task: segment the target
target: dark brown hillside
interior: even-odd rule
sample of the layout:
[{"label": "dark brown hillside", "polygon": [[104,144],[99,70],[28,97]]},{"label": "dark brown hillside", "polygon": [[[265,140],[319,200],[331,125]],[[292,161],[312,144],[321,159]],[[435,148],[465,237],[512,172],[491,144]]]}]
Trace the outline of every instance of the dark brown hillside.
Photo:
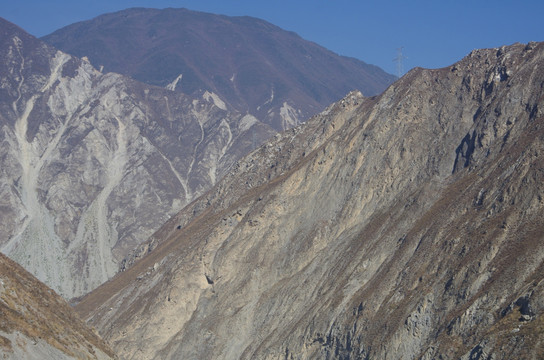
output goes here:
[{"label": "dark brown hillside", "polygon": [[26,271],[20,266],[0,253],[0,355],[4,358],[20,359],[24,358],[33,359],[43,358],[68,359],[110,359],[115,357],[111,349],[90,329],[82,322],[65,300]]}]

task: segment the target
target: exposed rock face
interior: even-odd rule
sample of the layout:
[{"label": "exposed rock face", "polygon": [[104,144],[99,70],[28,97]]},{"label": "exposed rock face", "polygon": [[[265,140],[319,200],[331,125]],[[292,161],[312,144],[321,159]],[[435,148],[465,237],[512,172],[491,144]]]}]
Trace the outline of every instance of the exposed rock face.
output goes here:
[{"label": "exposed rock face", "polygon": [[278,136],[240,161],[214,189],[185,208],[154,235],[155,251],[84,298],[76,309],[111,342],[120,355],[131,359],[205,358],[222,359],[331,359],[483,359],[542,358],[544,354],[544,222],[544,171],[542,156],[544,149],[544,44],[517,45],[474,52],[452,67],[436,70],[415,69],[377,98],[366,98],[354,92],[303,125]]},{"label": "exposed rock face", "polygon": [[125,256],[181,208],[213,185],[238,158],[276,132],[253,117],[222,109],[209,98],[194,99],[182,94],[143,84],[114,73],[102,74],[86,62],[61,52],[32,37],[12,24],[0,19],[0,177],[0,250],[14,259],[59,293],[68,298],[86,293],[114,275]]},{"label": "exposed rock face", "polygon": [[79,319],[72,308],[58,295],[13,261],[0,254],[0,358],[5,359],[109,359],[115,358],[113,352],[100,338]]},{"label": "exposed rock face", "polygon": [[277,130],[288,129],[315,114],[353,89],[358,89],[368,96],[380,93],[396,79],[377,67],[352,58],[341,57],[317,45],[262,20],[249,17],[230,17],[179,9],[147,9],[137,8],[103,15],[91,20],[70,25],[43,38],[47,42],[61,50],[80,57],[86,56],[95,67],[127,75],[146,83],[165,87],[194,96],[205,94],[211,98],[219,96],[223,105],[254,116]]}]

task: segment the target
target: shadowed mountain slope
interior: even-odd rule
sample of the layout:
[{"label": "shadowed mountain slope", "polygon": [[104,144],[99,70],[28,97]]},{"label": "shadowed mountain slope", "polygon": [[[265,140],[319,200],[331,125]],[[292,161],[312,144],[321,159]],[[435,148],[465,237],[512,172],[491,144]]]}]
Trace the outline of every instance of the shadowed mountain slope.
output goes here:
[{"label": "shadowed mountain slope", "polygon": [[538,359],[544,357],[544,162],[544,44],[529,44],[474,51],[452,67],[435,70],[414,69],[377,98],[366,98],[355,91],[303,125],[283,133],[238,162],[220,183],[165,224],[150,240],[154,250],[134,266],[86,296],[75,308],[127,359],[211,358],[216,359],[490,359]]},{"label": "shadowed mountain slope", "polygon": [[13,261],[0,254],[0,358],[8,359],[111,359],[115,357],[111,349],[92,331],[79,319],[72,308],[58,295]]},{"label": "shadowed mountain slope", "polygon": [[249,113],[278,130],[284,130],[297,124],[342,97],[349,91],[358,89],[366,95],[374,95],[383,91],[395,78],[379,68],[355,59],[339,56],[314,43],[304,40],[294,33],[285,31],[260,19],[248,17],[230,17],[180,9],[151,9],[136,8],[99,16],[91,20],[70,25],[42,38],[47,42],[63,51],[81,57],[86,56],[97,69],[103,66],[105,72],[111,71],[124,74],[149,84],[173,88],[186,94],[198,96],[207,91],[219,97],[226,105],[244,113]]}]

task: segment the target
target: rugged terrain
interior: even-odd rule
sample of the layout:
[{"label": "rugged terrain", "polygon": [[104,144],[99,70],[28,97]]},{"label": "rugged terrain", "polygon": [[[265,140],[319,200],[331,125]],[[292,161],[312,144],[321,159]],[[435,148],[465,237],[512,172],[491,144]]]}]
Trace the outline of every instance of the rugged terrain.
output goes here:
[{"label": "rugged terrain", "polygon": [[5,359],[111,359],[115,357],[111,349],[90,329],[79,319],[72,308],[58,295],[13,261],[0,254],[0,358]]},{"label": "rugged terrain", "polygon": [[85,294],[114,275],[122,265],[123,259],[172,215],[213,185],[239,157],[246,153],[277,132],[252,116],[226,110],[220,99],[208,97],[193,98],[162,88],[146,85],[114,73],[100,73],[87,62],[58,51],[5,20],[0,19],[0,203],[0,249],[58,292],[68,298]]},{"label": "rugged terrain", "polygon": [[234,165],[232,171],[212,189],[172,218],[152,236],[154,251],[83,299],[75,308],[127,359],[207,358],[214,359],[416,359],[538,359],[544,357],[544,222],[544,162],[544,44],[534,43],[475,51],[451,67],[434,70],[414,69],[379,96],[367,98],[355,91],[303,125],[279,135]]},{"label": "rugged terrain", "polygon": [[[339,56],[314,43],[304,40],[294,33],[283,30],[265,21],[249,17],[231,17],[180,9],[151,9],[135,8],[100,16],[96,18],[67,26],[43,38],[47,42],[63,51],[79,57],[86,57],[97,68],[127,75],[145,83],[165,87],[194,96],[200,96],[207,92],[221,98],[229,109],[233,108],[244,114],[249,113],[279,131],[287,129],[305,120],[354,89],[358,89],[368,96],[380,93],[396,78],[377,67],[355,59]],[[356,41],[357,35],[345,34]]]}]

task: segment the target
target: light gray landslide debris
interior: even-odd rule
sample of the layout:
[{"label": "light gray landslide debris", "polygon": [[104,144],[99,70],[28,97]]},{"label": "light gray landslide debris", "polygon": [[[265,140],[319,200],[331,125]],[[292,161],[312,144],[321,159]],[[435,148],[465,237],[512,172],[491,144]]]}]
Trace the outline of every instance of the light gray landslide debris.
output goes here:
[{"label": "light gray landslide debris", "polygon": [[240,113],[227,110],[215,94],[193,98],[164,89],[145,85],[117,74],[99,72],[86,60],[80,60],[48,46],[6,21],[1,21],[0,28],[6,32],[0,42],[0,140],[3,145],[0,150],[0,214],[3,220],[0,226],[0,250],[14,259],[66,298],[81,296],[114,276],[125,264],[124,260],[171,216],[212,186],[238,158],[275,133],[271,128],[256,119],[250,125]]}]

